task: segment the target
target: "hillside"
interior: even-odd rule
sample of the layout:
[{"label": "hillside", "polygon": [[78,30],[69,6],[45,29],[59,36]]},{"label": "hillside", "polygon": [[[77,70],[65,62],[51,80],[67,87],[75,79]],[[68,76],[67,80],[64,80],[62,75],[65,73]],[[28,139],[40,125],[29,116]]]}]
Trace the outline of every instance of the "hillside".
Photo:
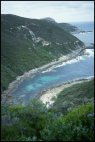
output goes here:
[{"label": "hillside", "polygon": [[[93,100],[94,96],[93,87],[94,87],[93,80],[85,82],[84,82],[80,84],[77,84],[62,91],[61,93],[55,102],[54,107],[47,109],[45,105],[43,104],[38,100],[32,100],[30,104],[26,106],[18,105],[2,106],[2,110],[1,131],[1,140],[4,141],[16,141],[14,140],[21,141],[93,141],[94,137],[94,109]],[[66,104],[70,107],[72,108],[66,113],[66,112]],[[69,106],[68,104],[72,105],[70,104],[74,102],[74,107]],[[85,102],[84,103],[84,98],[87,98]],[[66,102],[65,107],[64,109],[64,102]]]},{"label": "hillside", "polygon": [[77,84],[76,82],[76,84],[71,86],[71,87],[66,88],[60,93],[59,93],[57,98],[54,103],[52,108],[53,110],[54,111],[59,114],[61,113],[65,113],[64,114],[68,112],[73,108],[77,108],[76,107],[89,102],[93,102],[94,98],[94,80],[90,80],[92,81],[89,81]]},{"label": "hillside", "polygon": [[41,20],[34,19],[30,19],[21,17],[14,15],[6,14],[8,15],[1,15],[1,85],[2,91],[6,89],[7,89],[8,85],[11,81],[15,80],[17,76],[21,75],[25,72],[43,65],[50,62],[55,59],[63,55],[66,55],[67,53],[71,53],[72,51],[83,47],[83,43],[75,37],[68,33],[64,30],[56,23],[52,22],[48,22],[47,20],[39,19]]},{"label": "hillside", "polygon": [[66,31],[67,32],[75,32],[79,30],[78,28],[70,24],[66,23],[59,23],[59,27],[60,27]]},{"label": "hillside", "polygon": [[70,32],[68,33],[79,31],[79,29],[75,26],[71,25],[73,24],[65,23],[58,23],[53,19],[49,17],[44,18],[41,20],[44,20],[48,22],[50,22],[58,26],[67,32]]}]

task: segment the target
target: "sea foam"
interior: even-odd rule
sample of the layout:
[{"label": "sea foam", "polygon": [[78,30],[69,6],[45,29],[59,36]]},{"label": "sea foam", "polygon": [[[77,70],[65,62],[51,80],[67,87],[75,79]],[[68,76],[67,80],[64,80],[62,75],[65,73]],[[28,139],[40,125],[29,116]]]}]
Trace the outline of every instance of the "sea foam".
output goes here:
[{"label": "sea foam", "polygon": [[68,64],[72,64],[78,62],[82,60],[84,60],[89,57],[94,56],[94,49],[85,49],[84,54],[82,56],[78,56],[74,59],[69,60],[65,62],[62,62],[62,63],[58,65],[54,65],[46,70],[45,69],[42,73],[50,72],[51,71],[56,71],[54,69],[58,68],[62,66],[64,66]]}]

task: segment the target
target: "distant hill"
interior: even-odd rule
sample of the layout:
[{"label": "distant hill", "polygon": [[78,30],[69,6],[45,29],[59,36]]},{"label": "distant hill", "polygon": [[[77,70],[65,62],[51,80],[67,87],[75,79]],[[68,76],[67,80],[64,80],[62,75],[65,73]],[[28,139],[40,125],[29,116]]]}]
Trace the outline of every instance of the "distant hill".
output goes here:
[{"label": "distant hill", "polygon": [[79,30],[77,27],[67,23],[59,23],[59,26],[63,29],[68,32],[75,32]]},{"label": "distant hill", "polygon": [[48,22],[50,22],[57,25],[57,26],[60,25],[58,26],[67,32],[74,32],[79,31],[78,27],[75,26],[71,24],[67,23],[57,23],[54,19],[50,17],[46,17],[46,18],[41,19],[44,20]]},{"label": "distant hill", "polygon": [[47,17],[46,18],[42,18],[42,20],[47,20],[45,21],[56,23],[56,22],[53,18]]},{"label": "distant hill", "polygon": [[[71,52],[77,49],[78,48],[82,48],[84,44],[82,42],[72,35],[70,33],[66,32],[65,27],[63,28],[62,24],[57,24],[59,23],[53,22],[48,22],[47,20],[39,19],[41,20],[35,19],[33,19],[25,18],[10,14],[4,15],[5,14],[1,15],[1,80],[2,90],[5,90],[8,86],[9,83],[14,80],[17,76],[21,75],[25,72],[30,70],[31,69],[38,67],[50,62],[55,59],[56,59],[61,56]],[[51,21],[50,18],[49,21]]]}]

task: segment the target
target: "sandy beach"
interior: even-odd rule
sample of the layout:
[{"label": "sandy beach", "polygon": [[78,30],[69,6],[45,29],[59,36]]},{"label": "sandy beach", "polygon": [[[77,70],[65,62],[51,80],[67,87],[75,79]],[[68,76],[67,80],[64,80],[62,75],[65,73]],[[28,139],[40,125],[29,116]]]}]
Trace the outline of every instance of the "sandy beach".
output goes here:
[{"label": "sandy beach", "polygon": [[[85,55],[89,56],[92,52],[87,49],[83,49],[81,50],[77,50],[77,52],[75,52],[75,51],[70,54],[66,55],[68,56],[64,56],[60,57],[57,61],[50,62],[50,63],[40,67],[41,68],[36,68],[29,71],[30,72],[25,72],[22,76],[18,76],[16,79],[16,80],[9,84],[9,85],[8,89],[1,94],[1,103],[4,104],[7,102],[9,102],[8,105],[12,100],[12,95],[11,97],[12,92],[14,92],[17,88],[25,79],[30,77],[33,78],[38,73],[43,73],[48,72],[52,70],[52,71],[56,71],[54,69],[57,67],[63,66],[63,64],[68,64],[68,63],[72,64],[71,63],[81,59],[82,58],[80,58],[83,53],[85,53]],[[55,86],[54,88],[50,88],[47,90],[43,90],[43,91],[38,93],[37,98],[40,98],[41,101],[47,105],[47,107],[53,104],[54,100],[53,99],[52,101],[53,97],[57,97],[57,94],[61,92],[63,89],[68,87],[76,83],[79,83],[83,81],[88,80],[83,78],[81,80],[77,78],[77,79],[70,82],[70,81],[66,83],[62,84],[64,85]]]},{"label": "sandy beach", "polygon": [[75,80],[68,83],[68,82],[65,84],[63,84],[59,86],[46,90],[48,91],[42,92],[42,94],[40,94],[40,100],[45,104],[46,104],[47,107],[49,107],[54,103],[54,99],[52,98],[57,98],[58,94],[66,88],[67,88],[75,84],[80,84],[78,83],[86,82],[94,78],[92,76],[91,78],[83,79]]},{"label": "sandy beach", "polygon": [[15,79],[17,80],[15,80],[9,84],[8,89],[4,91],[1,95],[2,100],[3,98],[3,97],[7,95],[10,96],[11,93],[19,86],[22,81],[31,76],[31,78],[35,76],[36,74],[41,72],[48,71],[54,68],[58,65],[63,62],[66,62],[72,59],[74,59],[84,51],[84,49],[78,49],[74,51],[71,52],[73,53],[70,53],[61,57],[57,60],[51,62],[38,68],[36,68],[24,73],[22,76],[19,76]]}]

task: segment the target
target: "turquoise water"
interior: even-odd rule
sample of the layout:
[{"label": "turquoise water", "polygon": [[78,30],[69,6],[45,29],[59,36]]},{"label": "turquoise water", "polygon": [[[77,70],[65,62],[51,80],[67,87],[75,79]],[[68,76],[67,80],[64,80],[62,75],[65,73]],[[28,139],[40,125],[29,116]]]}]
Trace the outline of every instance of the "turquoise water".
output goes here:
[{"label": "turquoise water", "polygon": [[[15,97],[15,101],[19,102],[19,100],[20,100],[25,103],[29,102],[31,99],[37,95],[42,91],[55,86],[58,85],[65,83],[68,81],[70,81],[79,78],[86,78],[90,76],[94,76],[94,60],[93,55],[91,56],[82,56],[82,59],[80,60],[76,60],[76,62],[71,63],[63,65],[59,67],[57,67],[52,70],[48,72],[42,73],[44,72],[38,73],[35,77],[31,78],[28,78],[24,80],[12,94]],[[87,49],[90,50],[92,49]]]},{"label": "turquoise water", "polygon": [[[78,59],[73,62],[72,61],[66,64],[61,64],[52,70],[47,72],[43,72],[36,74],[36,76],[32,78],[33,77],[30,77],[24,80],[18,87],[11,95],[14,97],[15,103],[21,102],[25,103],[29,103],[29,102],[32,98],[36,96],[42,91],[55,86],[58,85],[65,83],[68,81],[71,81],[77,79],[86,78],[92,76],[94,76],[94,53],[93,49],[88,49],[90,52],[90,56],[88,56],[82,55],[80,60],[78,60]],[[82,35],[78,34],[75,36],[77,36],[85,42],[85,44],[95,43],[94,42],[93,38],[93,34],[91,35],[90,33],[86,33]],[[87,24],[86,27],[87,29]]]}]

